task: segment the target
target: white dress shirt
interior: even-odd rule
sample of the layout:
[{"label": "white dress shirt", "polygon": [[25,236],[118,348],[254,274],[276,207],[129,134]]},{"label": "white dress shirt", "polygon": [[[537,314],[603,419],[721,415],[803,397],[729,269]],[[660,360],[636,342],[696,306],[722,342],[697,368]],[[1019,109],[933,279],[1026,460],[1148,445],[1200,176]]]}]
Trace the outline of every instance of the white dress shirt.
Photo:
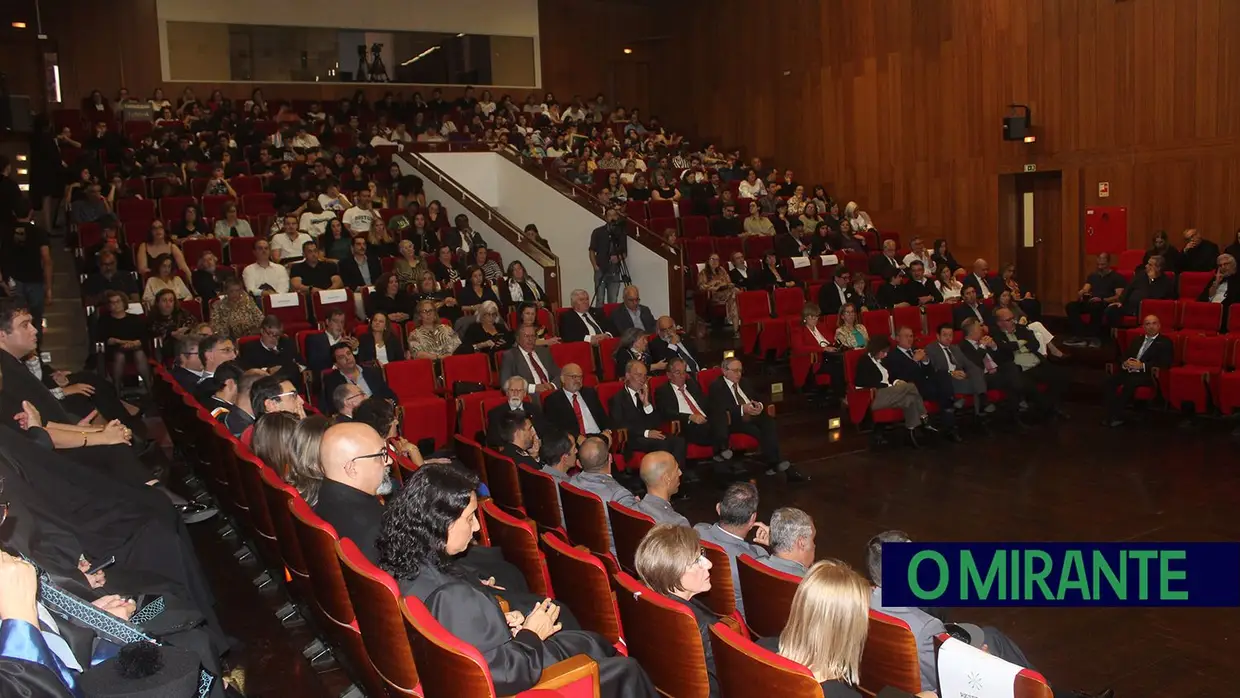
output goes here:
[{"label": "white dress shirt", "polygon": [[725,378],[725,384],[729,391],[729,393],[733,395],[739,394],[744,405],[747,404],[751,401],[738,384],[734,384],[729,380]]},{"label": "white dress shirt", "polygon": [[830,342],[827,341],[819,331],[816,325],[809,327],[810,331],[817,342],[819,343],[820,347],[826,347],[830,345]]},{"label": "white dress shirt", "polygon": [[943,345],[940,341],[939,345],[945,356],[948,368],[948,372],[955,372],[957,369],[951,353],[949,345]]},{"label": "white dress shirt", "polygon": [[550,380],[550,373],[540,359],[535,351],[528,352],[518,346],[517,348],[528,366],[532,380],[527,387],[528,394],[532,394],[536,393],[536,381],[538,383],[541,369],[541,375],[546,376],[548,381]]},{"label": "white dress shirt", "polygon": [[303,252],[302,248],[305,243],[314,240],[309,234],[300,233],[294,238],[290,239],[288,235],[282,232],[272,237],[270,241],[270,245],[273,251],[279,251],[281,260],[286,261],[293,258],[303,258]]},{"label": "white dress shirt", "polygon": [[913,252],[908,253],[903,259],[904,266],[908,266],[915,261],[921,261],[928,275],[933,276],[936,265],[931,256],[930,252],[927,250],[922,257]]},{"label": "white dress shirt", "polygon": [[1219,283],[1214,293],[1210,298],[1210,303],[1222,303],[1226,296],[1229,287],[1230,279],[1228,278]]},{"label": "white dress shirt", "polygon": [[673,384],[672,389],[677,398],[678,406],[678,412],[681,414],[693,415],[696,407],[697,412],[705,417],[705,412],[684,386],[677,386]]},{"label": "white dress shirt", "polygon": [[605,334],[601,327],[592,317],[588,312],[580,312],[579,315],[583,320],[591,335]]},{"label": "white dress shirt", "polygon": [[[627,391],[630,400],[634,402],[637,405],[641,406],[641,401],[637,392],[626,386],[625,390]],[[642,407],[644,413],[648,415],[654,412],[653,404],[647,404]],[[643,430],[642,434],[643,438],[648,437],[649,431],[651,430]]]},{"label": "white dress shirt", "polygon": [[574,398],[578,397],[578,403],[581,409],[582,415],[582,420],[585,430],[585,434],[598,434],[602,432],[597,422],[591,412],[587,402],[576,393],[564,390],[571,410]]},{"label": "white dress shirt", "polygon": [[990,298],[993,294],[989,287],[987,279],[974,274],[974,278],[978,280],[981,292],[980,299],[985,299]]},{"label": "white dress shirt", "polygon": [[881,382],[884,387],[888,387],[892,386],[888,372],[883,363],[872,355],[869,355],[869,358],[879,370],[881,378]]},{"label": "white dress shirt", "polygon": [[277,293],[287,293],[290,289],[288,272],[283,265],[269,261],[266,267],[260,265],[256,262],[245,267],[242,274],[244,284],[248,292],[255,296],[262,295],[262,285],[268,285]]}]

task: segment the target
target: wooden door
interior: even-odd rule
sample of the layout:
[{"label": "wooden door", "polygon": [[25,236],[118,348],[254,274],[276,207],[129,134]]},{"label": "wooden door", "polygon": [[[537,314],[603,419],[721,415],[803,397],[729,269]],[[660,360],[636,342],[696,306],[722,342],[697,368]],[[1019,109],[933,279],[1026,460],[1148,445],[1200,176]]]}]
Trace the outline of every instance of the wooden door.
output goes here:
[{"label": "wooden door", "polygon": [[1016,174],[1015,191],[1015,220],[1008,233],[1012,237],[1001,241],[1001,249],[1015,250],[1011,258],[1000,260],[1000,265],[991,268],[998,273],[1008,261],[1016,263],[1018,278],[1023,289],[1030,290],[1057,307],[1063,299],[1043,297],[1049,292],[1060,287],[1064,270],[1063,260],[1062,209],[1062,178],[1059,172]]}]

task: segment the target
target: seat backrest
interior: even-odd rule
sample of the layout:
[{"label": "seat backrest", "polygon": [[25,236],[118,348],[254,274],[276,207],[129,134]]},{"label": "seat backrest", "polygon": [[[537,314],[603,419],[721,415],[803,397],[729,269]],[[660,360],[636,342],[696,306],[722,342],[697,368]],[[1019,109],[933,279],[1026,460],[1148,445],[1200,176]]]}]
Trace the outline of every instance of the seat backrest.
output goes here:
[{"label": "seat backrest", "polygon": [[545,565],[558,600],[571,608],[583,629],[601,634],[612,644],[619,642],[623,636],[615,597],[611,590],[606,568],[600,559],[594,555],[570,545],[555,533],[544,533],[541,538]]},{"label": "seat backrest", "polygon": [[1219,330],[1223,317],[1223,305],[1207,302],[1200,302],[1193,300],[1179,300],[1180,310],[1179,327],[1186,330],[1192,330],[1210,333],[1214,333]]},{"label": "seat backrest", "polygon": [[716,667],[716,674],[722,695],[748,695],[757,687],[761,687],[762,694],[786,698],[821,698],[823,694],[822,688],[807,668],[759,646],[734,631],[725,624],[719,623],[711,627],[710,640]]},{"label": "seat backrest", "polygon": [[495,399],[502,398],[506,402],[506,397],[502,392],[494,390],[485,390],[478,392],[465,394],[455,399],[456,418],[455,431],[480,443],[486,443],[485,433],[484,410],[488,404],[494,404]]},{"label": "seat backrest", "polygon": [[920,308],[915,306],[907,306],[896,308],[892,311],[893,336],[901,327],[906,326],[910,328],[915,336],[923,334],[922,317]]},{"label": "seat backrest", "polygon": [[662,695],[680,698],[708,698],[710,688],[702,639],[692,612],[687,608],[658,594],[627,573],[616,574],[617,600],[629,655],[638,661]]},{"label": "seat backrest", "polygon": [[1185,339],[1183,351],[1183,364],[1205,368],[1222,369],[1227,359],[1227,352],[1228,338],[1221,336],[1190,336]]},{"label": "seat backrest", "polygon": [[563,519],[556,480],[551,476],[520,462],[517,466],[517,476],[526,512],[541,528],[549,530],[563,530]]},{"label": "seat backrest", "polygon": [[476,353],[475,354],[453,355],[445,357],[442,362],[445,391],[451,393],[454,384],[458,381],[475,382],[491,388],[494,384],[489,359],[486,354]]},{"label": "seat backrest", "polygon": [[710,572],[711,586],[710,590],[703,595],[701,599],[705,605],[718,615],[729,616],[736,612],[735,593],[732,577],[731,562],[727,554],[722,547],[714,543],[703,540],[701,545],[705,555],[712,565]]},{"label": "seat backrest", "polygon": [[1146,250],[1140,249],[1130,249],[1119,252],[1116,268],[1119,270],[1126,270],[1130,272],[1134,270],[1141,265]]},{"label": "seat backrest", "polygon": [[953,325],[953,305],[945,303],[936,303],[925,306],[925,316],[926,332],[932,335],[937,333],[938,327],[944,324]]},{"label": "seat backrest", "polygon": [[795,592],[801,580],[795,576],[775,570],[747,555],[737,557],[737,574],[746,611],[746,621],[752,631],[760,636],[768,637],[778,635],[786,625]]},{"label": "seat backrest", "polygon": [[920,667],[916,639],[907,623],[897,618],[871,609],[869,613],[869,629],[863,654],[860,671],[862,688],[875,694],[888,685],[910,693],[917,693],[921,691]]},{"label": "seat backrest", "polygon": [[599,357],[601,377],[600,378],[603,382],[617,380],[620,374],[624,371],[624,366],[617,366],[615,362],[615,353],[620,344],[620,339],[615,337],[609,337],[599,342]]},{"label": "seat backrest", "polygon": [[269,468],[247,448],[238,441],[233,441],[232,445],[236,457],[234,461],[241,485],[245,493],[248,509],[252,535],[266,564],[273,568],[282,565],[280,550],[276,541],[277,533],[267,507],[267,500],[263,485],[261,471]]},{"label": "seat backrest", "polygon": [[1152,314],[1159,318],[1164,327],[1176,327],[1178,322],[1176,301],[1171,300],[1145,299],[1141,301],[1140,305],[1138,323],[1145,317]]},{"label": "seat backrest", "polygon": [[481,444],[465,436],[458,434],[453,436],[455,453],[469,470],[479,477],[486,485],[484,459]]},{"label": "seat backrest", "polygon": [[579,488],[566,482],[560,482],[559,486],[566,527],[571,540],[576,544],[583,545],[592,552],[599,555],[609,555],[611,546],[608,525],[607,510],[600,497],[593,493]]},{"label": "seat backrest", "polygon": [[608,511],[617,560],[623,570],[635,572],[635,556],[637,548],[644,537],[656,524],[652,517],[624,506],[613,501],[608,503]]},{"label": "seat backrest", "polygon": [[356,614],[357,624],[372,665],[385,683],[399,694],[413,695],[419,684],[419,675],[403,622],[400,602],[402,595],[394,579],[367,559],[350,538],[337,541],[336,549],[344,580]]},{"label": "seat backrest", "polygon": [[1178,299],[1185,301],[1196,301],[1203,291],[1208,288],[1214,277],[1214,272],[1191,272],[1188,271],[1180,273],[1178,280]]},{"label": "seat backrest", "polygon": [[577,342],[566,342],[553,345],[549,349],[557,366],[563,367],[571,363],[579,365],[587,376],[595,374],[596,370],[593,348],[589,342],[581,341]]},{"label": "seat backrest", "polygon": [[330,313],[336,310],[344,312],[344,326],[348,327],[357,322],[356,311],[352,291],[345,289],[337,289],[335,290],[319,290],[311,294],[314,316],[319,322],[325,322]]},{"label": "seat backrest", "polygon": [[705,394],[709,394],[710,385],[722,375],[722,369],[717,366],[699,371],[697,375],[697,379],[701,388]]},{"label": "seat backrest", "polygon": [[337,534],[334,528],[315,514],[304,500],[297,498],[290,501],[289,506],[296,535],[310,578],[315,600],[322,614],[332,622],[337,630],[348,630],[355,619],[354,612],[344,580],[336,550]]},{"label": "seat backrest", "polygon": [[596,389],[597,395],[600,402],[605,411],[610,415],[610,405],[612,398],[624,388],[624,384],[622,381],[614,380],[598,384]]},{"label": "seat backrest", "polygon": [[488,489],[495,503],[512,513],[518,513],[523,516],[524,512],[523,500],[515,464],[513,460],[492,449],[483,447],[483,459]]},{"label": "seat backrest", "polygon": [[[258,240],[266,238],[253,237],[249,238],[239,237],[230,240],[229,247],[229,263],[237,266],[239,271],[243,271],[245,266],[255,262],[254,247]],[[255,231],[261,235],[263,231]]]},{"label": "seat backrest", "polygon": [[432,439],[435,451],[445,446],[449,438],[448,411],[448,403],[442,398],[432,394],[428,396],[400,400],[400,406],[403,411],[401,426],[401,434],[414,444],[425,439]]},{"label": "seat backrest", "polygon": [[390,362],[384,366],[386,379],[391,390],[400,398],[408,398],[429,396],[434,394],[436,387],[434,361],[430,359],[408,359]]},{"label": "seat backrest", "polygon": [[742,323],[748,323],[771,318],[770,297],[765,291],[743,291],[736,296],[739,315]]},{"label": "seat backrest", "polygon": [[278,474],[270,468],[266,468],[259,472],[270,515],[283,562],[294,581],[295,586],[306,585],[304,591],[308,594],[300,600],[307,603],[311,601],[309,593],[312,593],[308,586],[308,574],[289,509],[289,502],[300,497],[296,490],[282,480]]},{"label": "seat backrest", "polygon": [[870,337],[885,336],[889,336],[892,334],[891,327],[891,315],[889,311],[885,310],[868,310],[861,313],[860,323],[865,326]]},{"label": "seat backrest", "polygon": [[303,327],[308,325],[305,296],[301,294],[291,294],[280,294],[282,303],[286,297],[288,301],[296,301],[295,305],[282,305],[282,307],[275,307],[272,295],[263,295],[262,302],[264,315],[275,315],[287,328],[292,325]]},{"label": "seat backrest", "polygon": [[407,639],[417,664],[426,667],[434,667],[434,671],[426,671],[422,677],[422,695],[443,698],[494,698],[495,692],[488,665],[475,647],[461,641],[444,629],[417,597],[409,596],[401,603]]},{"label": "seat backrest", "polygon": [[533,521],[528,519],[519,519],[501,510],[493,500],[486,500],[480,508],[486,523],[491,545],[500,549],[505,560],[520,569],[529,587],[530,592],[543,597],[553,596],[551,583],[538,542],[537,532]]},{"label": "seat backrest", "polygon": [[789,288],[777,288],[774,292],[775,315],[778,317],[799,318],[805,303],[805,294],[799,286]]}]

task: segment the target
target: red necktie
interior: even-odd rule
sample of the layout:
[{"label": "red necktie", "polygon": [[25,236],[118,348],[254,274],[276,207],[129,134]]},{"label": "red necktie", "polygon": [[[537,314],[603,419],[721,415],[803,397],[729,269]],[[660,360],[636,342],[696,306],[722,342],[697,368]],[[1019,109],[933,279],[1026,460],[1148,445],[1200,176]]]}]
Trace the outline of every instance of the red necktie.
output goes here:
[{"label": "red necktie", "polygon": [[572,399],[572,404],[573,408],[579,428],[579,433],[583,435],[586,434],[586,430],[584,420],[583,411],[578,398],[578,394],[573,394]]},{"label": "red necktie", "polygon": [[682,385],[679,389],[690,409],[692,415],[701,416],[702,414],[694,402],[690,398],[686,390]]},{"label": "red necktie", "polygon": [[547,383],[548,381],[547,376],[535,356],[534,352],[527,352],[531,366],[532,366],[537,374],[540,384]]}]

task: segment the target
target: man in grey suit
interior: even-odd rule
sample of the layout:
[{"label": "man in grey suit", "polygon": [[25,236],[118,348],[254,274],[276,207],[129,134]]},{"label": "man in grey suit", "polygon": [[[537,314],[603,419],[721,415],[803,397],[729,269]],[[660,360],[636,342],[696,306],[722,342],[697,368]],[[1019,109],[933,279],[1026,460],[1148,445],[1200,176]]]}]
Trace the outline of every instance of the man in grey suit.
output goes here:
[{"label": "man in grey suit", "polygon": [[[736,608],[744,615],[738,571],[737,557],[745,554],[762,561],[770,555],[761,545],[769,545],[770,530],[767,525],[757,522],[758,492],[757,487],[748,481],[730,484],[715,507],[720,519],[714,524],[699,523],[694,527],[702,539],[719,545],[727,554],[730,565]],[[750,531],[756,529],[753,544],[746,540]]]},{"label": "man in grey suit", "polygon": [[656,321],[650,308],[641,304],[640,292],[638,287],[630,285],[624,289],[622,305],[614,309],[610,317],[612,323],[619,333],[629,328],[637,328],[648,334],[656,332]]},{"label": "man in grey suit", "polygon": [[[936,341],[925,347],[925,351],[934,372],[951,375],[955,395],[974,395],[975,410],[980,413],[987,389],[984,370],[968,360],[960,346],[953,343],[954,331],[950,324],[944,323],[938,327]],[[954,402],[956,409],[963,407],[964,401],[958,397]],[[994,411],[994,406],[987,406],[990,412]]]},{"label": "man in grey suit", "polygon": [[771,516],[769,528],[769,541],[772,551],[771,555],[761,560],[763,564],[777,571],[803,578],[815,561],[816,549],[816,529],[812,519],[805,511],[792,507],[784,507],[776,510]]},{"label": "man in grey suit", "polygon": [[656,524],[690,525],[688,519],[674,510],[669,501],[679,489],[681,473],[675,457],[666,451],[654,451],[645,455],[641,461],[640,476],[648,491],[634,509],[652,517]]},{"label": "man in grey suit", "polygon": [[[614,479],[611,473],[611,456],[608,443],[600,437],[594,436],[585,439],[578,448],[577,459],[582,471],[570,478],[569,484],[599,496],[605,508],[608,502],[613,501],[630,508],[637,508],[639,503],[636,496]],[[611,539],[611,553],[615,554],[614,539]],[[608,532],[611,537],[610,519],[608,518]]]},{"label": "man in grey suit", "polygon": [[560,368],[555,362],[548,348],[544,346],[537,346],[536,330],[531,326],[523,326],[517,330],[516,345],[503,354],[500,367],[500,376],[501,384],[513,376],[520,376],[527,381],[529,394],[537,396],[541,393],[557,389],[560,375]]}]

